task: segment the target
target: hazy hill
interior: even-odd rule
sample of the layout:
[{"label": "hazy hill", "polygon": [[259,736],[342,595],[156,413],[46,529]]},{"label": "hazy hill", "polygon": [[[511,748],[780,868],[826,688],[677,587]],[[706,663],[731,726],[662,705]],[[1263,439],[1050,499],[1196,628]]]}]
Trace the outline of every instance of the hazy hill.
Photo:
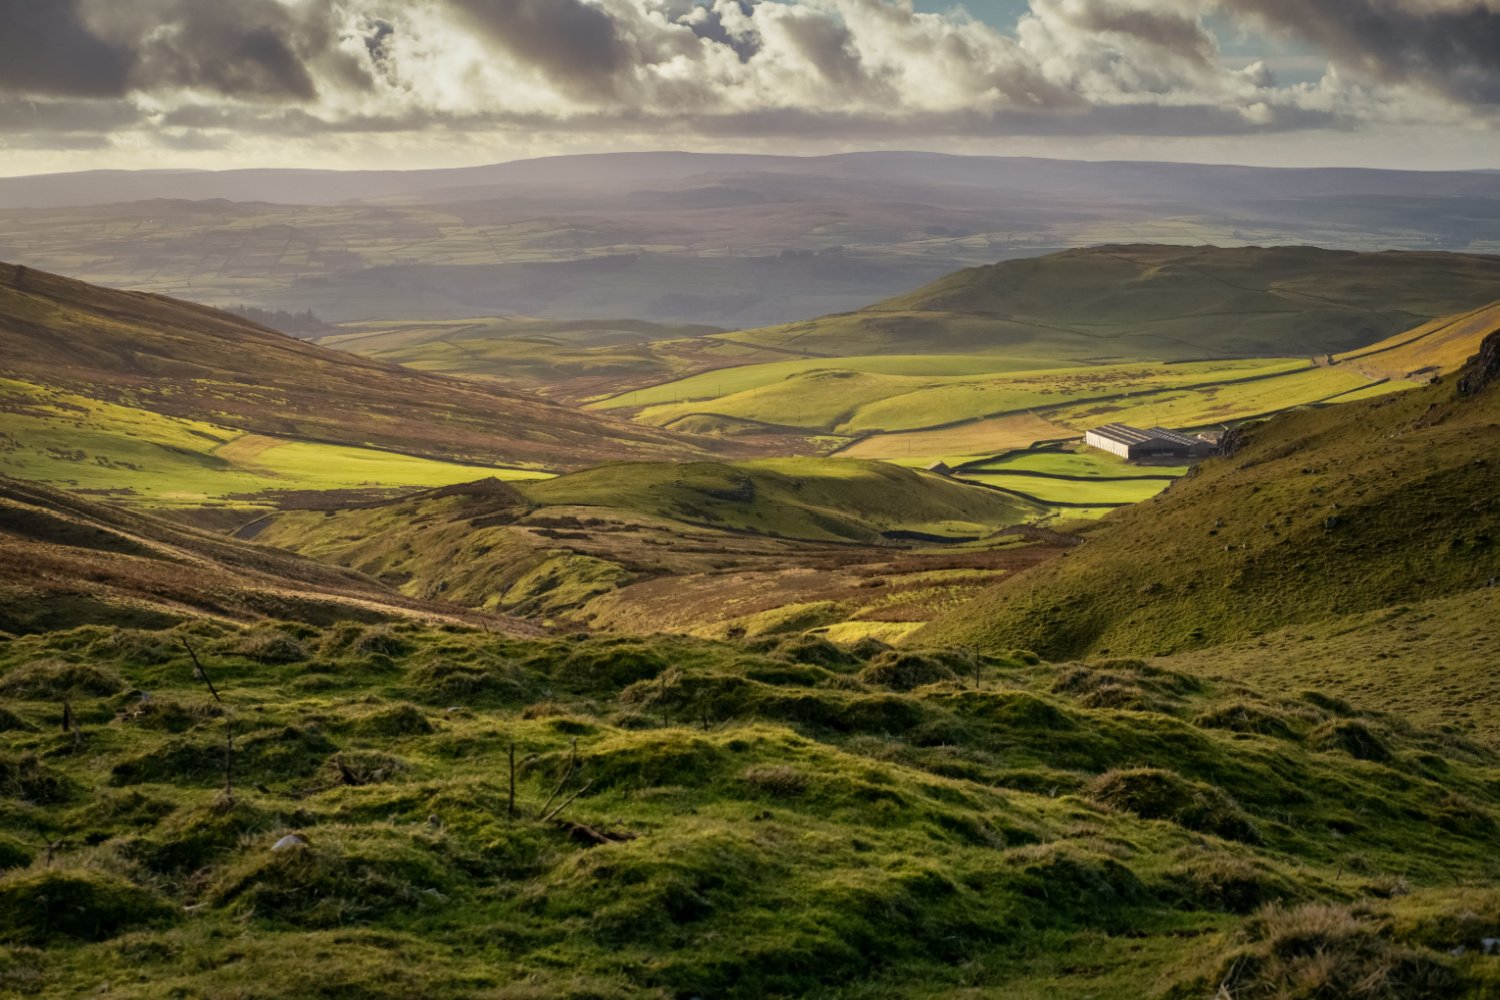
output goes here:
[{"label": "hazy hill", "polygon": [[[212,309],[147,294],[109,290],[26,268],[0,265],[0,376],[132,409],[215,424],[270,437],[381,449],[402,454],[485,465],[510,464],[562,468],[582,466],[605,458],[691,456],[694,450],[672,435],[556,405],[533,396],[363,359],[297,340]],[[23,388],[7,404],[24,414],[28,406]]]},{"label": "hazy hill", "polygon": [[1494,175],[1484,171],[1406,171],[1347,168],[1275,169],[1220,165],[1114,161],[1092,162],[1013,157],[962,156],[922,152],[861,152],[809,157],[657,151],[556,156],[473,167],[402,171],[341,171],[288,169],[96,171],[0,178],[0,208],[63,207],[161,198],[216,199],[302,204],[335,204],[374,199],[463,200],[514,193],[515,188],[623,191],[669,185],[690,190],[710,178],[784,177],[789,183],[802,178],[836,179],[842,183],[895,182],[961,188],[1020,190],[1092,201],[1107,198],[1116,201],[1219,199],[1233,204],[1262,197],[1293,201],[1311,197],[1494,196]]},{"label": "hazy hill", "polygon": [[[65,629],[89,623],[155,628],[204,617],[243,622],[271,618],[323,622],[404,618],[459,620],[456,612],[411,600],[360,574],[89,500],[73,494],[0,476],[0,633],[17,634]],[[513,630],[522,626],[497,620],[494,625]]]},{"label": "hazy hill", "polygon": [[[954,613],[928,631],[930,641],[963,642],[990,649],[1033,648],[1048,656],[1169,653],[1252,639],[1272,630],[1474,591],[1494,585],[1500,574],[1500,472],[1496,451],[1500,413],[1500,331],[1487,336],[1475,361],[1438,384],[1380,399],[1288,414],[1242,430],[1232,456],[1208,461],[1156,500],[1108,516],[1069,557],[1026,574]],[[1383,651],[1373,644],[1364,655],[1376,657]]]},{"label": "hazy hill", "polygon": [[964,270],[912,292],[852,313],[725,336],[725,340],[814,356],[1002,352],[1073,358],[1155,358],[1169,360],[1246,356],[1309,356],[1355,349],[1429,320],[1492,302],[1500,285],[1500,256],[1392,252],[1367,254],[1302,247],[1190,247],[1131,245],[1095,247]]},{"label": "hazy hill", "polygon": [[884,151],[811,158],[654,152],[561,157],[443,171],[336,171],[106,172],[0,179],[0,257],[114,287],[137,288],[203,302],[315,313],[330,321],[460,318],[520,313],[558,319],[630,317],[668,323],[701,323],[744,329],[852,310],[965,267],[1101,244],[1317,245],[1343,248],[1500,252],[1500,187],[1490,173],[1270,169],[1166,163],[1095,163]]}]

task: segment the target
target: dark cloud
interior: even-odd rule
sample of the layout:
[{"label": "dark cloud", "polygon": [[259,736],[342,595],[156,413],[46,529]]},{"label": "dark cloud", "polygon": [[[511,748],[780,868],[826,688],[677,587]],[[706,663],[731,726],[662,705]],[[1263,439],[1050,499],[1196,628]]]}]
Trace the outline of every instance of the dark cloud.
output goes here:
[{"label": "dark cloud", "polygon": [[814,66],[825,80],[844,91],[850,91],[873,84],[863,71],[861,57],[850,31],[843,23],[820,16],[789,18],[784,21],[783,28],[789,41]]},{"label": "dark cloud", "polygon": [[82,21],[77,0],[0,0],[0,90],[24,94],[104,98],[124,95],[134,58],[130,49],[100,38]]},{"label": "dark cloud", "polygon": [[9,133],[32,132],[42,134],[98,134],[139,125],[146,121],[146,116],[130,102],[122,99],[105,100],[89,99],[39,99],[0,101],[0,132]]},{"label": "dark cloud", "polygon": [[230,97],[253,100],[282,99],[309,101],[317,97],[317,87],[307,65],[307,57],[331,43],[330,33],[316,17],[299,18],[295,11],[271,0],[237,0],[208,3],[180,0],[142,43],[140,61],[133,81],[141,90],[169,86],[211,90]]},{"label": "dark cloud", "polygon": [[1149,10],[1133,6],[1122,6],[1109,0],[1094,0],[1070,9],[1068,19],[1076,26],[1088,31],[1124,34],[1205,64],[1213,60],[1218,50],[1217,43],[1198,18],[1170,11]]},{"label": "dark cloud", "polygon": [[[726,47],[733,51],[744,64],[760,52],[759,40],[752,35],[746,36],[730,32],[725,26],[721,15],[718,11],[706,9],[692,18],[682,20],[694,33],[698,37]],[[750,4],[744,0],[738,0],[741,15],[750,16],[752,12]]]},{"label": "dark cloud", "polygon": [[1230,8],[1323,49],[1338,65],[1388,84],[1414,84],[1464,104],[1489,106],[1500,104],[1500,11],[1481,0],[1443,4],[1425,0],[1339,0],[1335,3],[1310,0],[1229,0]]},{"label": "dark cloud", "polygon": [[454,7],[465,15],[470,23],[519,61],[532,65],[563,91],[589,100],[607,99],[616,97],[620,78],[634,61],[635,52],[609,13],[581,0],[450,0]]}]

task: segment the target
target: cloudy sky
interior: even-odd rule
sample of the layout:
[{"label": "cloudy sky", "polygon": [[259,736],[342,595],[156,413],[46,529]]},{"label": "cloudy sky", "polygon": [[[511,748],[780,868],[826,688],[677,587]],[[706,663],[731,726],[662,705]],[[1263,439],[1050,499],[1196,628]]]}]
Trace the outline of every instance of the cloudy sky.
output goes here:
[{"label": "cloudy sky", "polygon": [[1500,168],[1500,0],[972,0],[960,6],[943,0],[0,0],[0,175],[102,167],[353,166],[461,166],[551,153],[660,148],[794,152],[897,148],[1007,154],[1204,160],[1220,162]]}]

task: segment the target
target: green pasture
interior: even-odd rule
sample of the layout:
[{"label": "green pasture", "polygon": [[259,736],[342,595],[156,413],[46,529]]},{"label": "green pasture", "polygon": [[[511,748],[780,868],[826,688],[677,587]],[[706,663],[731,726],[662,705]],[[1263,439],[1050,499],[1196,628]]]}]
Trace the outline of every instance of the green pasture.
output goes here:
[{"label": "green pasture", "polygon": [[489,476],[507,479],[537,478],[544,473],[437,461],[372,449],[261,437],[208,422],[184,419],[64,392],[21,381],[0,379],[0,427],[0,473],[77,489],[106,492],[116,497],[146,504],[188,504],[271,490],[427,487],[463,482]]},{"label": "green pasture", "polygon": [[1082,478],[1112,478],[1149,479],[1164,477],[1176,477],[1186,473],[1188,466],[1143,466],[1130,464],[1118,456],[1085,446],[1079,446],[1071,450],[1051,449],[1035,449],[1013,452],[985,462],[973,471],[981,472],[1034,473]]},{"label": "green pasture", "polygon": [[[834,433],[855,434],[928,428],[1005,413],[1034,410],[1066,414],[1131,410],[1155,399],[1202,396],[1207,423],[1225,407],[1243,417],[1259,412],[1265,398],[1279,398],[1280,392],[1265,386],[1294,385],[1290,406],[1308,402],[1366,383],[1359,375],[1330,369],[1308,370],[1312,378],[1287,383],[1287,379],[1308,368],[1301,359],[1246,359],[1178,364],[1140,363],[1057,368],[991,375],[896,374],[850,368],[805,366],[775,381],[765,382],[711,400],[649,406],[640,415],[641,421],[662,426],[698,413]],[[749,384],[756,381],[752,373],[736,371],[733,376]],[[713,373],[693,380],[700,386],[711,384]]]},{"label": "green pasture", "polygon": [[962,479],[1023,493],[1048,504],[1108,507],[1141,502],[1158,494],[1170,484],[1164,480],[1094,481],[1081,481],[1029,475],[987,472],[964,472]]},{"label": "green pasture", "polygon": [[[1056,362],[1038,358],[976,355],[869,355],[834,358],[809,358],[767,362],[708,372],[631,391],[595,404],[600,409],[652,406],[687,401],[717,399],[734,394],[758,389],[799,376],[822,371],[848,371],[862,374],[917,377],[978,376],[1055,367]],[[716,336],[711,340],[732,343]]]}]

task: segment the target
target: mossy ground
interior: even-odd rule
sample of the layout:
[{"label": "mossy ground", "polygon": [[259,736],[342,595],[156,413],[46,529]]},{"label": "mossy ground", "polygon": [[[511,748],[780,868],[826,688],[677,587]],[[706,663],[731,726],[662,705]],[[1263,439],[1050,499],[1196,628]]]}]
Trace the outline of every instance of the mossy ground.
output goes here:
[{"label": "mossy ground", "polygon": [[[272,624],[244,632],[198,622],[161,635],[94,627],[0,642],[0,675],[12,720],[0,743],[0,991],[29,996],[222,997],[1205,996],[1232,979],[1240,996],[1345,996],[1277,988],[1311,981],[1309,953],[1327,954],[1325,985],[1385,968],[1400,997],[1493,997],[1500,977],[1481,940],[1500,935],[1496,811],[1500,806],[1500,768],[1490,751],[1322,696],[1271,695],[1122,660],[1053,666],[1030,656],[838,646],[816,637],[767,637],[743,646],[673,638],[504,639],[458,627]],[[182,638],[199,654],[223,703],[195,678]],[[507,804],[511,747],[518,770],[515,816]],[[79,732],[60,731],[63,701]]]}]

